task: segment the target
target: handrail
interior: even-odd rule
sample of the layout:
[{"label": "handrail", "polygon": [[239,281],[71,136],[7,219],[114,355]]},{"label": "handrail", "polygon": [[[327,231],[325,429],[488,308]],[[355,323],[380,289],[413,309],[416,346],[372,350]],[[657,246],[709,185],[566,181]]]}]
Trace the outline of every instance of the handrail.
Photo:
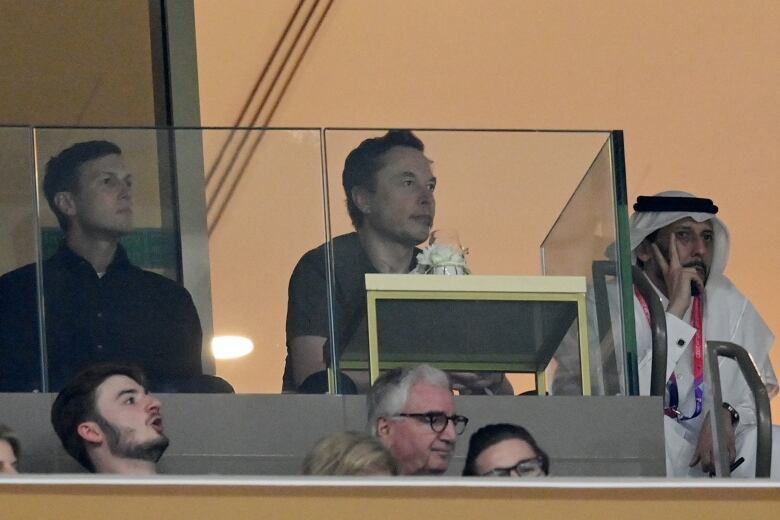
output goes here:
[{"label": "handrail", "polygon": [[650,385],[650,395],[663,397],[665,393],[667,361],[667,327],[664,307],[660,297],[643,271],[635,265],[632,268],[632,276],[634,285],[647,303],[650,315],[650,325],[652,337],[652,359]]},{"label": "handrail", "polygon": [[[727,357],[736,361],[753,395],[756,411],[757,432],[755,477],[767,479],[770,475],[772,448],[772,423],[768,392],[749,353],[742,347],[734,343],[723,341],[707,341],[706,351],[707,375],[708,384],[712,391],[713,410],[719,411],[723,405],[718,362],[718,357]],[[721,441],[725,438],[729,419],[725,414],[712,412],[711,416],[713,436],[713,446],[716,475],[722,477],[731,477],[727,447]]]}]

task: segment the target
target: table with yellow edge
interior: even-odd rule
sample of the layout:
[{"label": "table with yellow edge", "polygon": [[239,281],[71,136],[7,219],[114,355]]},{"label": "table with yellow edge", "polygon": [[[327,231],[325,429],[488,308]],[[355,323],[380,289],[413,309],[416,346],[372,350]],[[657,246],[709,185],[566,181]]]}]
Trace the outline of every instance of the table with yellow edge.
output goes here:
[{"label": "table with yellow edge", "polygon": [[372,383],[382,370],[417,363],[428,363],[444,370],[522,373],[536,373],[537,392],[543,395],[546,390],[545,370],[559,346],[574,335],[567,333],[576,319],[583,395],[591,395],[586,308],[586,279],[578,276],[499,276],[471,275],[467,276],[376,274],[366,274],[368,350],[349,344],[339,358],[339,369],[365,369],[367,362]]}]

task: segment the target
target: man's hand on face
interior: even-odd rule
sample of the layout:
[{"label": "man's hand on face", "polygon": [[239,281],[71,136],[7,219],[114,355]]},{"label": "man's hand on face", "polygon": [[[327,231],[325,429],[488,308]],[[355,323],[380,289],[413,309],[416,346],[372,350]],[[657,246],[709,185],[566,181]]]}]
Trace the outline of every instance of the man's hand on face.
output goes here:
[{"label": "man's hand on face", "polygon": [[[713,440],[711,428],[710,413],[707,412],[699,435],[698,442],[689,466],[692,467],[700,463],[702,471],[706,473],[710,473],[715,471],[713,447]],[[733,426],[731,424],[731,416],[728,410],[722,409],[721,412],[727,415],[727,435],[725,441],[727,446],[729,458],[729,462],[733,463],[736,458],[735,433]]]},{"label": "man's hand on face", "polygon": [[667,311],[679,318],[683,317],[690,304],[692,296],[692,284],[697,286],[701,294],[704,290],[704,279],[698,270],[694,267],[685,267],[681,265],[678,254],[675,235],[671,232],[668,247],[669,261],[665,258],[656,243],[651,244],[654,255],[663,275],[667,294],[670,303]]}]

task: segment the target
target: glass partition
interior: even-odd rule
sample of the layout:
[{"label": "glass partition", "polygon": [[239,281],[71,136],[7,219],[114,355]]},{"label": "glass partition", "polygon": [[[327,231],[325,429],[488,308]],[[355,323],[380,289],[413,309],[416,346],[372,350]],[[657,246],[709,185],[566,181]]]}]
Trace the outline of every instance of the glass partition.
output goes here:
[{"label": "glass partition", "polygon": [[[445,130],[413,130],[424,147],[423,161],[417,151],[399,154],[381,164],[392,175],[402,175],[406,171],[436,178],[435,196],[428,202],[417,202],[416,209],[411,209],[403,199],[383,202],[395,203],[396,219],[381,217],[378,225],[387,225],[390,233],[408,234],[407,243],[413,245],[420,222],[423,229],[416,247],[427,247],[427,231],[437,230],[458,246],[468,250],[466,260],[471,273],[483,275],[539,275],[539,262],[536,247],[544,238],[550,226],[609,137],[609,132],[568,132]],[[325,131],[326,165],[329,188],[329,201],[337,286],[341,266],[360,276],[348,283],[360,284],[363,273],[377,270],[360,251],[346,207],[346,194],[341,182],[347,155],[366,139],[384,136],[387,130],[329,129]],[[350,351],[350,366],[354,365],[354,352],[367,350],[368,337],[365,316],[365,295],[357,285],[348,292],[355,292],[359,305],[341,305],[342,316],[336,315],[337,352]],[[514,375],[510,377],[516,393],[534,389],[536,382],[532,376]],[[611,212],[612,187],[609,183],[603,186],[605,203]],[[410,246],[408,271],[414,264]],[[581,274],[562,270],[554,274]],[[335,299],[345,295],[337,293]]]},{"label": "glass partition", "polygon": [[[216,360],[217,374],[230,382],[238,393],[278,393],[282,391],[287,355],[287,339],[303,338],[303,344],[295,346],[306,367],[312,362],[319,367],[308,373],[287,371],[285,391],[294,388],[296,376],[300,385],[310,375],[318,373],[308,384],[327,392],[327,379],[322,362],[322,349],[329,330],[326,258],[320,254],[305,254],[327,242],[325,219],[327,212],[324,204],[320,130],[305,129],[291,130],[257,129],[232,130],[212,129],[202,131],[211,275],[215,336],[242,336],[251,339],[255,350],[241,358]],[[301,307],[316,309],[316,319],[308,317],[300,311]],[[292,287],[290,281],[294,272],[299,273]]]},{"label": "glass partition", "polygon": [[[165,396],[166,430],[175,441],[160,467],[172,473],[297,474],[305,452],[324,434],[365,428],[365,397],[307,396],[190,396],[186,393],[274,394],[293,388],[300,392],[360,393],[367,384],[360,366],[342,367],[340,354],[352,344],[359,350],[365,295],[362,273],[384,270],[370,242],[354,234],[343,185],[346,156],[366,139],[385,135],[385,130],[321,129],[179,129],[23,128],[0,131],[3,171],[9,189],[1,200],[8,245],[3,251],[6,272],[37,261],[26,273],[26,286],[12,296],[31,302],[10,321],[28,331],[1,336],[29,340],[21,349],[3,346],[3,391],[58,391],[82,366],[101,361],[130,361],[144,368],[153,393],[185,393]],[[420,338],[433,335],[439,345],[459,343],[462,364],[447,367],[468,372],[490,341],[501,364],[484,364],[479,377],[517,370],[532,373],[509,376],[515,393],[544,389],[543,370],[575,313],[575,305],[506,298],[508,279],[540,274],[535,244],[544,242],[544,274],[575,275],[577,324],[585,323],[583,275],[594,285],[594,267],[613,257],[600,255],[620,233],[606,234],[616,192],[610,133],[606,132],[466,131],[422,130],[413,132],[426,149],[411,156],[380,154],[378,165],[400,175],[394,190],[370,184],[364,193],[349,192],[374,232],[412,234],[400,271],[408,272],[434,229],[437,241],[468,249],[467,264],[454,267],[481,276],[455,277],[466,283],[495,279],[488,296],[444,303],[446,319],[430,317],[439,312],[425,298],[384,300],[375,307],[381,321],[394,324],[380,333],[383,341],[396,340],[405,364]],[[532,410],[545,438],[567,429],[558,419],[610,416],[621,405],[634,430],[621,430],[626,449],[601,451],[604,437],[596,431],[587,453],[596,459],[629,461],[623,469],[598,469],[598,474],[635,470],[640,432],[654,448],[652,475],[662,473],[662,431],[649,402],[570,404],[565,414],[550,414],[547,402],[497,398],[495,407],[464,397],[457,409],[471,418],[468,434],[500,417],[527,417],[518,410]],[[49,462],[42,457],[37,466],[63,472],[79,470],[46,427]],[[563,436],[551,453],[561,462],[580,457],[577,441]],[[36,395],[6,396],[2,405],[19,416]],[[460,442],[449,474],[456,475],[468,443]],[[25,428],[48,421],[49,399]],[[521,342],[529,355],[504,362]],[[53,184],[49,174],[62,170],[72,179]],[[213,347],[219,354],[213,374],[206,365]],[[357,272],[356,282],[343,283],[342,270]],[[437,282],[433,276],[412,275],[400,278]],[[288,346],[293,359],[283,386]],[[563,206],[563,213],[545,239],[545,234]],[[16,386],[9,374],[28,376]],[[226,437],[222,423],[237,426]],[[481,320],[482,330],[471,326],[470,318]],[[421,322],[419,333],[405,325]],[[597,290],[590,288],[591,300],[599,301]],[[598,320],[587,324],[601,333]],[[416,188],[409,199],[402,190]],[[606,291],[616,284],[608,277]]]},{"label": "glass partition", "polygon": [[[628,245],[625,173],[622,167],[622,150],[617,153],[620,157],[617,163],[615,146],[622,146],[621,135],[612,135],[602,143],[602,147],[540,246],[544,275],[581,275],[587,278],[587,306],[592,390],[596,395],[638,394],[636,383],[636,365],[633,312],[631,293],[630,249]],[[556,356],[556,363],[551,370],[552,388],[555,394],[579,394],[581,390],[579,380],[579,353],[573,330],[565,338]],[[627,286],[629,292],[627,298],[624,291]],[[625,370],[626,365],[634,369]]]},{"label": "glass partition", "polygon": [[[173,143],[166,130],[149,129],[37,128],[35,132],[39,235],[41,244],[40,284],[43,289],[45,340],[40,342],[47,365],[48,391],[58,391],[85,366],[101,362],[126,362],[140,365],[145,371],[150,388],[165,391],[176,388],[180,382],[201,372],[201,333],[196,312],[189,295],[179,285],[181,278],[179,247],[178,211],[175,197]],[[32,317],[27,317],[25,327],[31,327]]]},{"label": "glass partition", "polygon": [[35,130],[38,184],[40,189],[39,196],[40,231],[43,248],[41,253],[45,259],[55,254],[64,236],[62,229],[43,192],[44,179],[50,160],[75,144],[104,141],[116,145],[121,153],[122,162],[131,182],[129,210],[131,232],[122,235],[121,242],[132,263],[146,270],[154,271],[175,281],[181,280],[178,246],[178,219],[173,176],[173,146],[167,131],[151,129],[67,128],[39,128]]},{"label": "glass partition", "polygon": [[[0,132],[0,177],[3,188],[0,193],[0,272],[3,276],[0,280],[0,392],[43,390],[42,359],[38,341],[38,323],[33,319],[29,328],[19,327],[19,323],[28,315],[36,315],[39,301],[35,279],[35,262],[38,255],[39,243],[37,228],[36,195],[34,168],[34,149],[32,129],[25,127],[1,127]],[[21,304],[13,299],[22,279],[30,280],[27,289],[29,297]]]},{"label": "glass partition", "polygon": [[[15,175],[3,203],[4,224],[15,228],[4,236],[15,242],[4,249],[5,271],[39,260],[41,284],[37,284],[34,265],[24,286],[28,292],[44,286],[44,294],[15,294],[10,305],[29,300],[31,306],[45,307],[45,312],[24,312],[23,319],[8,334],[16,344],[24,338],[27,358],[3,365],[17,375],[4,381],[6,391],[57,390],[84,365],[104,361],[130,361],[143,366],[153,391],[236,391],[242,393],[280,393],[287,353],[285,323],[292,334],[308,325],[288,319],[288,284],[300,257],[327,241],[320,130],[214,129],[23,128],[3,131],[3,161],[16,167],[4,169],[6,176]],[[81,163],[80,185],[55,187],[55,192],[74,190],[56,201],[63,219],[77,222],[74,245],[66,237],[44,194],[44,179],[52,158],[59,156],[60,170]],[[317,287],[301,279],[291,307],[319,305],[323,329],[309,335],[329,336],[328,268],[324,257],[318,262],[309,258],[306,263],[322,281]],[[94,247],[80,248],[80,238],[93,245],[109,243],[119,236],[122,253],[102,267]],[[255,347],[248,355],[233,359],[234,349],[217,340],[220,358],[212,361],[212,339],[232,341],[235,336]],[[117,259],[141,276],[116,280],[111,276]],[[328,389],[324,369],[315,380],[314,391]],[[220,379],[194,377],[200,373],[217,375]],[[41,360],[48,363],[48,370],[40,370]],[[90,185],[82,185],[88,169]],[[321,362],[323,345],[316,346]],[[25,224],[29,235],[19,236]]]},{"label": "glass partition", "polygon": [[[158,334],[168,346],[148,350],[157,354],[148,361],[152,380],[175,379],[176,385],[161,384],[156,390],[181,390],[180,379],[194,373],[216,374],[240,393],[277,393],[283,390],[356,392],[368,385],[359,373],[335,379],[323,369],[338,366],[338,355],[351,344],[352,350],[367,350],[367,330],[362,273],[376,271],[351,223],[342,184],[345,159],[363,140],[384,135],[386,130],[332,129],[167,129],[40,128],[15,130],[16,144],[4,148],[27,151],[28,168],[15,170],[30,192],[16,191],[17,208],[7,201],[8,215],[27,206],[29,237],[16,243],[17,261],[7,260],[6,271],[35,259],[35,245],[40,241],[48,337],[55,342],[39,342],[49,366],[50,391],[60,388],[75,366],[94,361],[123,359],[132,347],[108,342],[114,334],[127,342],[148,343],[162,309],[173,306],[179,314],[164,318],[177,326]],[[468,252],[466,259],[470,273],[489,275],[532,275],[540,273],[534,245],[543,240],[544,274],[586,275],[593,301],[600,299],[592,278],[615,234],[615,190],[609,132],[414,130],[425,150],[404,171],[422,166],[437,182],[434,196],[422,203],[426,214],[409,214],[412,224],[423,229],[416,247],[425,248],[431,229]],[[58,202],[88,233],[119,235],[129,265],[166,277],[182,301],[164,302],[144,293],[134,308],[129,302],[121,311],[140,318],[145,327],[121,328],[128,322],[105,317],[105,301],[116,302],[99,288],[112,278],[93,268],[96,287],[61,306],[63,281],[49,263],[63,254],[63,234],[42,190],[48,162],[76,143],[111,142],[122,152],[118,163],[97,161],[95,174],[110,173],[106,181],[121,183],[132,176],[130,204],[117,193],[111,229],[104,230],[98,213],[77,194]],[[589,305],[592,358],[599,362],[593,373],[610,382],[618,378],[621,348],[613,354],[594,338],[605,335],[597,306]],[[535,377],[518,375],[511,378],[516,394],[536,388]],[[417,252],[412,244],[403,271],[413,269]],[[622,382],[614,392],[592,378],[596,392],[623,393]],[[210,368],[212,341],[216,336],[220,358]],[[254,350],[240,358],[228,358],[246,345],[249,339]],[[68,334],[82,339],[80,348],[65,347]],[[38,209],[33,212],[33,182],[37,170]],[[360,275],[345,284],[339,269]],[[81,316],[79,333],[71,333],[75,315]],[[546,238],[547,229],[565,205],[564,212]],[[289,343],[293,356],[285,376]],[[608,278],[621,271],[606,269]],[[202,338],[194,315],[200,316]]]}]

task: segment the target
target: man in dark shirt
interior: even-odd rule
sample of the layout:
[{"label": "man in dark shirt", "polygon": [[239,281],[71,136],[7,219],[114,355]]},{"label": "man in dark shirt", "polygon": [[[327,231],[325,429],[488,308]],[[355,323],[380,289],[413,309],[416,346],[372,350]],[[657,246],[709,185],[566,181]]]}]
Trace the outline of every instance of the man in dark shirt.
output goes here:
[{"label": "man in dark shirt", "polygon": [[[139,366],[147,373],[150,388],[156,391],[173,391],[187,389],[187,382],[201,374],[201,351],[202,333],[196,309],[188,292],[171,280],[132,265],[118,239],[132,231],[132,180],[118,146],[106,141],[90,141],[73,145],[48,162],[44,182],[45,195],[65,234],[65,239],[56,254],[43,263],[45,346],[49,391],[58,391],[84,367],[99,362],[131,363]],[[42,391],[42,369],[36,273],[37,265],[30,264],[0,277],[0,391]]]},{"label": "man in dark shirt", "polygon": [[[345,162],[342,180],[349,214],[356,231],[333,239],[331,243],[335,270],[333,285],[333,311],[336,351],[339,355],[350,342],[367,349],[365,273],[409,273],[416,265],[417,245],[427,240],[432,228],[435,212],[434,192],[436,181],[431,168],[431,162],[424,154],[424,144],[409,130],[396,130],[378,138],[367,139],[349,154]],[[282,390],[324,391],[326,387],[324,372],[328,355],[329,318],[327,292],[327,243],[305,254],[298,263],[290,279],[287,321],[287,338],[288,354]],[[504,392],[511,388],[501,374],[478,375],[461,373],[451,375],[457,388],[481,389],[490,386],[492,391]],[[350,373],[360,391],[368,387],[367,373]]]},{"label": "man in dark shirt", "polygon": [[[332,242],[336,271],[334,287],[334,318],[338,353],[349,343],[366,314],[364,273],[408,273],[415,265],[415,246],[428,238],[435,213],[434,191],[436,180],[432,173],[430,160],[425,157],[423,143],[409,131],[390,131],[383,137],[366,140],[347,157],[342,179],[347,201],[347,208],[356,232],[334,238]],[[295,390],[309,377],[325,370],[324,349],[329,333],[326,273],[326,244],[305,254],[296,267],[290,280],[287,325],[288,356],[284,380],[284,390]]]}]

